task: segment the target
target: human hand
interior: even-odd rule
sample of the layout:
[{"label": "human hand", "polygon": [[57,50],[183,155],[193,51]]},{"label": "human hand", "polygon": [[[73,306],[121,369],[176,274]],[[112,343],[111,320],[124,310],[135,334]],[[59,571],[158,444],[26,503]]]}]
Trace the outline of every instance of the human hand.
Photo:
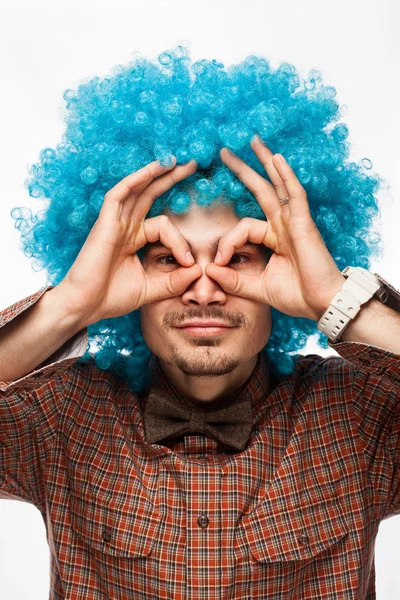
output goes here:
[{"label": "human hand", "polygon": [[[332,299],[341,288],[345,279],[333,260],[311,215],[306,193],[290,166],[278,154],[274,155],[268,147],[257,136],[251,141],[251,146],[271,179],[272,184],[225,147],[220,154],[222,160],[238,177],[254,195],[268,221],[250,218],[242,218],[238,224],[221,237],[214,262],[206,266],[206,273],[217,282],[226,292],[266,303],[285,314],[298,317],[304,317],[318,321],[329,305]],[[247,241],[267,246],[274,252],[261,275],[248,275],[240,272],[240,267],[233,269],[226,266],[233,256]],[[290,198],[289,203],[282,205],[279,200]]]},{"label": "human hand", "polygon": [[[184,165],[176,166],[175,162],[166,168],[156,161],[123,179],[107,192],[98,217],[78,256],[62,282],[52,290],[63,304],[65,314],[71,315],[85,326],[106,318],[122,316],[148,303],[183,293],[190,283],[201,275],[201,267],[191,258],[189,246],[180,232],[165,215],[145,219],[155,199],[178,182],[194,173],[198,164],[193,160]],[[158,241],[171,250],[181,267],[171,272],[148,275],[143,268],[136,252],[147,243]]]}]

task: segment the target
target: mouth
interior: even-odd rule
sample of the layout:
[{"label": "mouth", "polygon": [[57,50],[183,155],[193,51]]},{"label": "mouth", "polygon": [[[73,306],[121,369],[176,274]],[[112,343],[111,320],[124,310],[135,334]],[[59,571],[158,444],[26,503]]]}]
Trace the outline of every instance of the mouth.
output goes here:
[{"label": "mouth", "polygon": [[175,327],[181,330],[186,334],[199,337],[200,336],[212,336],[221,335],[235,328],[232,326],[226,325],[225,323],[208,321],[209,322],[191,322],[184,324],[182,324]]}]

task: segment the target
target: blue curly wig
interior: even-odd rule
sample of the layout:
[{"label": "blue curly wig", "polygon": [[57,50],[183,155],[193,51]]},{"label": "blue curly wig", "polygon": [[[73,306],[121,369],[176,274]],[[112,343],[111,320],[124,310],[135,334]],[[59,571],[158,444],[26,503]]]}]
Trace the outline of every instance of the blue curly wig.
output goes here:
[{"label": "blue curly wig", "polygon": [[[376,195],[383,180],[371,174],[372,161],[346,162],[349,156],[348,127],[341,123],[335,88],[324,85],[319,71],[311,70],[307,78],[301,78],[293,65],[284,62],[274,70],[266,58],[253,55],[227,68],[216,60],[199,60],[192,63],[188,49],[179,45],[152,61],[140,56],[125,66],[114,67],[111,75],[102,79],[96,77],[64,92],[66,126],[62,142],[55,147],[42,149],[39,162],[31,167],[25,184],[31,197],[44,199],[45,208],[33,214],[29,208],[17,207],[10,212],[20,233],[25,255],[33,259],[33,269],[46,269],[48,285],[57,285],[65,276],[78,254],[98,216],[105,194],[124,177],[156,159],[166,166],[174,155],[180,165],[194,158],[198,164],[198,171],[156,199],[148,216],[152,217],[167,211],[182,213],[189,209],[192,196],[198,204],[208,205],[215,201],[232,202],[238,217],[266,218],[253,195],[221,161],[219,151],[224,146],[230,148],[262,176],[269,177],[248,143],[256,132],[275,153],[283,153],[307,192],[312,216],[339,270],[348,265],[370,268],[370,260],[381,255],[379,232],[372,230],[372,224],[379,211]],[[89,327],[89,347],[79,363],[94,359],[99,368],[110,370],[128,381],[132,390],[141,391],[148,385],[150,352],[141,334],[139,310],[121,317],[103,320]],[[272,330],[265,352],[276,377],[291,373],[294,367],[295,353],[305,345],[309,336],[317,334],[317,344],[324,349],[328,347],[326,336],[318,331],[314,321],[291,317],[272,309]]]}]

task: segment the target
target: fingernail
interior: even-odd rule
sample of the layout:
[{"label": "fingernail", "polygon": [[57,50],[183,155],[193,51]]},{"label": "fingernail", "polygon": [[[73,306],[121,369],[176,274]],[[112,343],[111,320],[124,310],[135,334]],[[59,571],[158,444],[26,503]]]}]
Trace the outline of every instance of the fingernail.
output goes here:
[{"label": "fingernail", "polygon": [[284,163],[286,163],[286,161],[282,155],[280,154],[275,154],[275,156],[279,162]]},{"label": "fingernail", "polygon": [[164,164],[159,160],[160,165],[165,168],[170,168],[174,166],[175,166],[176,162],[176,158],[177,157],[173,156],[171,158],[171,163],[169,164]]},{"label": "fingernail", "polygon": [[188,262],[194,262],[194,258],[190,252],[187,252],[186,254],[186,258]]},{"label": "fingernail", "polygon": [[259,141],[260,143],[264,144],[260,137],[256,134],[255,134],[253,138],[253,140]]},{"label": "fingernail", "polygon": [[214,263],[215,262],[216,264],[216,262],[220,262],[222,257],[221,253],[219,250],[216,255]]}]

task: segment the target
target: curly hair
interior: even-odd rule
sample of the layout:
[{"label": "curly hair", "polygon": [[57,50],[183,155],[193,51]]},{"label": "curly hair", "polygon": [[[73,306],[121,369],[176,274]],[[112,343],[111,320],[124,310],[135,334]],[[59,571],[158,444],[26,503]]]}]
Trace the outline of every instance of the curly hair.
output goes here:
[{"label": "curly hair", "polygon": [[[34,214],[27,207],[16,207],[10,212],[20,233],[24,254],[33,259],[34,270],[46,269],[48,285],[56,285],[63,279],[76,258],[98,216],[105,195],[118,181],[156,159],[165,165],[171,164],[173,154],[180,165],[194,158],[198,164],[198,171],[156,199],[148,215],[152,217],[165,212],[182,213],[189,210],[191,199],[204,206],[216,202],[232,203],[237,215],[266,219],[254,196],[221,161],[219,152],[223,145],[231,149],[263,177],[270,179],[249,144],[255,133],[276,153],[283,153],[307,192],[311,215],[340,271],[347,265],[369,268],[370,260],[381,255],[380,234],[371,228],[379,210],[376,195],[383,181],[371,172],[372,161],[348,162],[350,148],[348,127],[342,122],[335,87],[324,85],[320,71],[313,69],[303,79],[294,66],[285,62],[274,69],[265,57],[252,55],[228,67],[216,60],[191,61],[188,47],[179,45],[151,60],[138,54],[129,64],[115,66],[109,76],[81,81],[76,90],[68,89],[62,94],[65,101],[63,140],[55,147],[41,150],[39,162],[30,167],[25,186],[33,198],[44,198],[45,208]],[[99,369],[107,369],[126,379],[133,390],[141,392],[149,383],[151,353],[142,337],[139,309],[125,316],[103,320],[89,326],[89,345],[81,363],[94,359]],[[326,336],[317,330],[316,323],[305,318],[293,318],[272,308],[272,332],[264,350],[276,378],[293,372],[297,351],[305,346],[310,335],[317,335],[317,345],[328,348]]]}]

